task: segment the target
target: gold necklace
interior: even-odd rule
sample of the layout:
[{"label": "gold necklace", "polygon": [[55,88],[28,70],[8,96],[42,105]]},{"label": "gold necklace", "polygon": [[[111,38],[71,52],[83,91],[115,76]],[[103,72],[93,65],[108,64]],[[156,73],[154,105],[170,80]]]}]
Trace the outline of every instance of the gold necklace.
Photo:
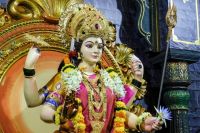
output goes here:
[{"label": "gold necklace", "polygon": [[103,100],[103,93],[99,92],[100,100],[101,101],[95,101],[93,96],[95,95],[93,91],[91,92],[89,93],[91,93],[90,98],[91,99],[93,99],[91,101],[96,109],[99,110],[100,110],[101,105],[102,107],[103,102],[102,98]]},{"label": "gold necklace", "polygon": [[[97,133],[101,131],[102,131],[103,127],[104,127],[104,123],[106,119],[107,105],[106,90],[104,85],[101,81],[101,86],[98,87],[102,87],[101,90],[103,90],[98,93],[100,93],[101,101],[100,105],[102,106],[98,105],[95,105],[95,102],[94,101],[91,93],[94,88],[90,88],[92,87],[86,77],[83,76],[83,80],[85,84],[88,91],[88,101],[89,113],[89,117],[92,128],[92,133]],[[99,108],[100,110],[100,107],[102,107],[102,111],[100,112],[96,112],[94,108],[96,106],[100,106]],[[102,82],[101,76],[100,79]]]}]

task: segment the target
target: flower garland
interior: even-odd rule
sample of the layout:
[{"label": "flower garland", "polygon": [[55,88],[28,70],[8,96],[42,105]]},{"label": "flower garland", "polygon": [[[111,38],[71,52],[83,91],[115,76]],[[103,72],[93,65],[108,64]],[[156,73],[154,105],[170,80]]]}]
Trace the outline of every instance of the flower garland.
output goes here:
[{"label": "flower garland", "polygon": [[115,104],[115,108],[116,112],[115,110],[114,126],[114,133],[124,133],[125,131],[125,125],[124,123],[126,119],[126,107],[125,103],[121,101],[117,101]]},{"label": "flower garland", "polygon": [[[61,77],[64,83],[68,89],[68,93],[71,93],[71,91],[75,91],[75,92],[79,90],[79,86],[83,79],[81,73],[75,66],[71,64],[68,64],[64,66],[61,71]],[[105,70],[100,70],[100,74],[105,84],[105,86],[113,90],[116,96],[119,97],[124,97],[126,92],[125,92],[122,81],[121,80],[117,73],[115,72],[113,68],[110,67]]]},{"label": "flower garland", "polygon": [[[115,106],[115,111],[114,126],[113,124],[114,129],[114,133],[123,133],[125,132],[125,128],[126,112],[126,106],[124,102],[120,101],[116,101]],[[124,97],[126,92],[125,92],[123,84],[120,78],[113,68],[110,67],[106,69],[109,74],[108,78],[109,77],[111,78],[113,83],[114,83],[113,87],[115,95],[119,98]]]},{"label": "flower garland", "polygon": [[125,92],[122,81],[121,80],[117,73],[115,72],[113,68],[110,67],[106,69],[106,72],[105,70],[101,70],[100,73],[103,78],[105,85],[111,89],[113,89],[113,90],[115,94],[118,98],[123,97],[125,96]]},{"label": "flower garland", "polygon": [[[67,91],[69,95],[71,92],[72,91],[77,91],[79,90],[79,86],[83,79],[83,78],[80,71],[73,65],[72,64],[68,64],[63,67],[61,73],[64,83],[68,89]],[[109,68],[106,70],[100,70],[100,76],[101,76],[106,88],[112,89],[117,97],[120,98],[125,96],[125,92],[122,81],[121,80],[118,75],[114,70],[113,68]],[[126,117],[126,106],[124,102],[120,101],[116,101],[115,105],[115,109],[114,128],[114,133],[124,133],[125,131],[125,124],[124,124]],[[78,110],[78,112],[74,118],[72,118],[72,120],[75,130],[75,132],[82,133],[86,132],[85,131],[86,126],[84,122],[84,117],[82,113],[82,107],[83,106],[79,105]],[[76,98],[77,101],[78,99],[78,103],[81,103],[80,99]],[[59,117],[55,118],[58,119],[59,119]]]},{"label": "flower garland", "polygon": [[54,117],[55,121],[55,124],[58,125],[60,124],[61,117],[60,119],[61,110],[63,109],[63,106],[61,105],[59,106],[58,106],[56,110],[54,116],[55,114],[55,119]]},{"label": "flower garland", "polygon": [[81,100],[78,98],[76,98],[77,101],[79,105],[78,107],[78,111],[75,117],[73,118],[72,119],[73,125],[74,123],[75,132],[78,133],[85,133],[86,125],[84,119],[84,115],[83,117],[82,111]]},{"label": "flower garland", "polygon": [[82,81],[82,77],[81,72],[77,70],[77,69],[74,65],[70,64],[68,64],[64,66],[61,71],[61,78],[66,86],[68,94],[69,94],[73,91],[75,91],[75,92],[79,90],[79,86]]},{"label": "flower garland", "polygon": [[[83,117],[82,111],[81,100],[78,98],[76,98],[76,102],[77,101],[79,106],[78,107],[78,111],[76,115],[71,119],[73,126],[74,124],[74,129],[76,133],[85,133],[86,125],[84,119],[84,115]],[[63,107],[61,104],[57,109],[55,113],[55,124],[57,125],[61,124],[61,112],[63,108]],[[67,120],[64,124],[63,126],[67,129],[71,127],[71,125],[70,120]]]}]

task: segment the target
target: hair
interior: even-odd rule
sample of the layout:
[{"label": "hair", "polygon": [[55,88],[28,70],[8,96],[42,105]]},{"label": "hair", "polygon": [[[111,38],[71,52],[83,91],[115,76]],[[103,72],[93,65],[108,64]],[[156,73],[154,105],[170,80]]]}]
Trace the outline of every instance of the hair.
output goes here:
[{"label": "hair", "polygon": [[81,40],[79,41],[75,41],[74,43],[75,51],[80,53],[81,47],[83,43],[83,41]]},{"label": "hair", "polygon": [[[83,44],[83,41],[75,41],[74,44],[75,50],[78,54],[78,56],[81,56],[81,52],[80,52],[82,44]],[[74,56],[70,58],[71,63],[76,66],[78,67],[79,63],[80,65],[81,60],[82,59],[80,59],[76,56]]]},{"label": "hair", "polygon": [[[75,56],[72,56],[71,58],[70,56],[70,61],[73,65],[78,67],[79,63],[80,65],[81,60],[77,58],[79,57]],[[83,41],[78,41],[80,42],[76,41],[74,43],[75,51],[80,54],[80,50],[83,43]],[[65,65],[64,61],[63,59],[59,65],[58,70],[58,71],[59,73],[64,65]]]}]

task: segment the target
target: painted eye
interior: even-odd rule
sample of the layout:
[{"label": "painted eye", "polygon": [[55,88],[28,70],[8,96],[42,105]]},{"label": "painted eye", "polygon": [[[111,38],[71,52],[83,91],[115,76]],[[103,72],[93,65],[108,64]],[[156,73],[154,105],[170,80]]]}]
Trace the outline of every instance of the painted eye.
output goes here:
[{"label": "painted eye", "polygon": [[92,48],[93,46],[93,44],[91,43],[87,43],[85,46],[88,48]]}]

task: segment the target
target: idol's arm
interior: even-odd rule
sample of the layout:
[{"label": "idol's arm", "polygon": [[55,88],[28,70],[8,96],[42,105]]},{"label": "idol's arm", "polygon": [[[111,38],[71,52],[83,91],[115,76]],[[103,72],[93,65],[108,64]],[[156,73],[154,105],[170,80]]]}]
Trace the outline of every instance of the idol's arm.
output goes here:
[{"label": "idol's arm", "polygon": [[126,119],[127,117],[126,121],[126,125],[127,125],[129,129],[136,129],[137,119],[138,117],[134,114],[128,111],[126,111]]},{"label": "idol's arm", "polygon": [[39,95],[37,86],[36,82],[35,73],[35,65],[40,55],[40,53],[38,49],[33,47],[29,50],[25,63],[24,70],[25,79],[24,80],[24,94],[26,102],[29,107],[33,107],[37,106],[41,104],[43,100],[43,97]]},{"label": "idol's arm", "polygon": [[39,95],[38,90],[36,83],[36,81],[35,77],[31,77],[33,78],[25,78],[24,81],[24,93],[26,102],[29,108],[30,107],[34,107],[39,105],[42,104],[42,97]]},{"label": "idol's arm", "polygon": [[[162,121],[158,120],[158,118],[154,117],[152,117],[150,113],[144,112],[142,115],[138,116],[128,111],[126,113],[126,124],[128,127],[130,129],[134,131],[141,131],[150,132],[156,130],[158,130],[162,128]],[[132,64],[131,69],[134,75],[134,77],[137,82],[141,82],[143,78],[144,71],[144,67],[140,59],[134,55],[132,55]],[[134,86],[137,86],[133,84],[133,87],[132,90],[138,90]],[[132,99],[131,102],[132,104]],[[136,92],[138,91],[134,91]]]}]

